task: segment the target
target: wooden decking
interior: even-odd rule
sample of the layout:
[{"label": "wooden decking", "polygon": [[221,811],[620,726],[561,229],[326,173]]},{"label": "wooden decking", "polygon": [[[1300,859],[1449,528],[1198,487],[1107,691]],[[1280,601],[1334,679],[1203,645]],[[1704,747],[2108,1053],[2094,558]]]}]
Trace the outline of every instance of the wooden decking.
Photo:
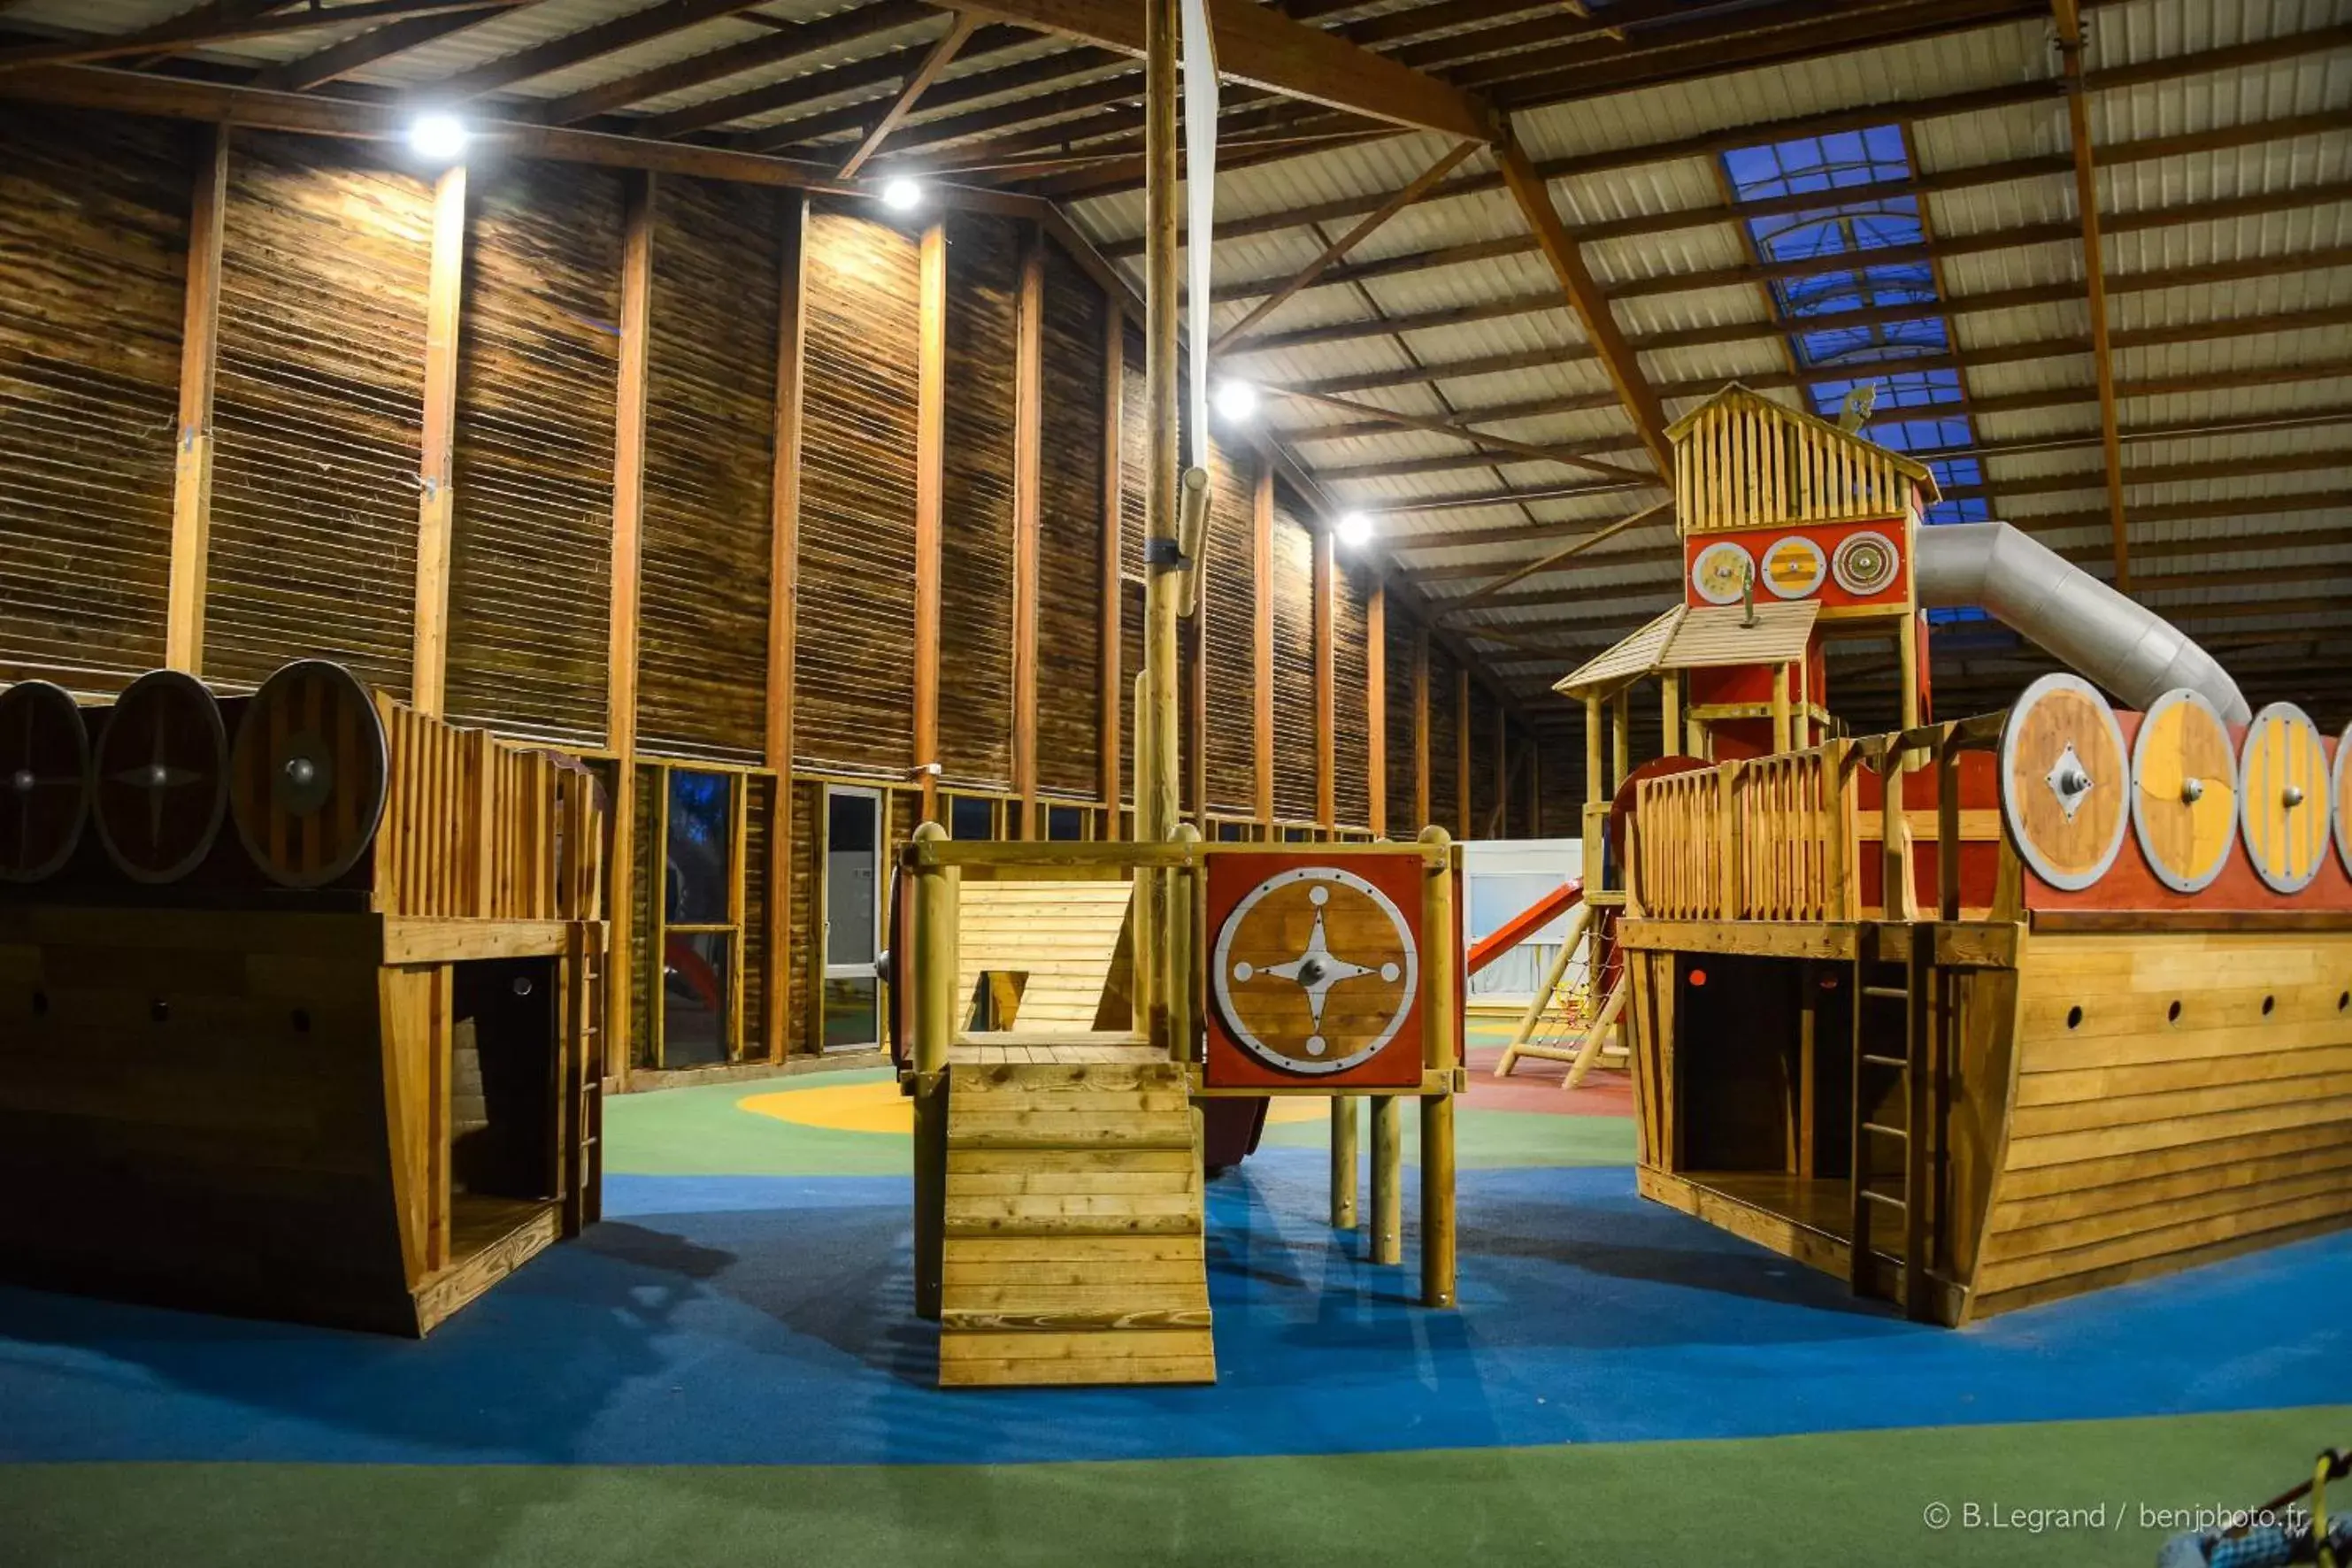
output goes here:
[{"label": "wooden decking", "polygon": [[[942,1386],[1214,1382],[1205,1274],[1200,1155],[1185,1072],[1127,1036],[1076,1041],[975,1037],[959,1046],[950,1071],[940,1364]],[[1045,1059],[965,1059],[1015,1051]],[[1062,1051],[1104,1054],[1106,1060],[1058,1056]]]},{"label": "wooden decking", "polygon": [[950,1053],[950,1066],[1107,1065],[1147,1066],[1166,1061],[1164,1055],[1154,1050],[1141,1036],[1124,1032],[1008,1031],[972,1031],[959,1037]]}]

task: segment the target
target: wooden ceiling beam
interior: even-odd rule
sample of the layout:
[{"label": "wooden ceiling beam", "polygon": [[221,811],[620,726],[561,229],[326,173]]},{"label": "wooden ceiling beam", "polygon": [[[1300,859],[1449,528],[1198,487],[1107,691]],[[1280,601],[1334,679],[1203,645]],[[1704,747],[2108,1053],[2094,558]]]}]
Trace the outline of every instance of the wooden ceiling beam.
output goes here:
[{"label": "wooden ceiling beam", "polygon": [[[919,119],[914,125],[926,140],[918,142],[913,134],[900,139],[900,148],[925,146],[931,136],[928,127],[944,122],[945,111],[983,100],[1041,88],[1114,68],[1129,74],[1129,63],[1121,57],[1087,46],[1070,46],[1060,52],[986,71],[974,72],[935,84],[926,94]],[[812,143],[861,126],[856,116],[867,112],[866,105],[853,105],[765,127],[752,135],[766,148],[776,150]],[[1140,76],[1129,76],[1136,91],[1140,92]],[[975,55],[968,44],[961,57],[970,61]]]},{"label": "wooden ceiling beam", "polygon": [[2114,552],[2115,587],[2128,595],[2131,584],[2118,424],[2116,384],[2110,333],[2097,181],[2084,74],[2084,31],[2077,0],[2051,0],[2063,78],[2083,254],[2083,269],[2097,385]]},{"label": "wooden ceiling beam", "polygon": [[519,5],[500,7],[496,13],[474,12],[422,16],[391,22],[299,58],[263,68],[247,85],[266,91],[304,91],[336,81],[385,59],[477,25],[491,15],[524,10],[543,0],[524,0]]},{"label": "wooden ceiling beam", "polygon": [[458,105],[531,79],[559,71],[648,42],[664,36],[750,10],[766,0],[662,0],[656,4],[505,55],[419,90],[437,105]]},{"label": "wooden ceiling beam", "polygon": [[919,100],[972,34],[979,22],[977,13],[962,12],[955,14],[949,30],[933,44],[887,109],[840,166],[838,173],[843,179],[854,178],[914,109]]},{"label": "wooden ceiling beam", "polygon": [[[1484,105],[1459,89],[1248,0],[1208,0],[1221,78],[1396,124],[1484,142],[1494,135],[1493,117]],[[1143,11],[1112,0],[992,0],[991,9],[1002,17],[1138,57],[1144,51]]]},{"label": "wooden ceiling beam", "polygon": [[[1322,405],[1358,414],[1384,427],[1434,433],[1465,440],[1490,450],[1514,454],[1525,459],[1557,462],[1625,482],[1654,486],[1662,481],[1640,470],[1599,461],[1564,448],[1531,443],[1470,428],[1451,420],[1438,420],[1268,384],[1260,388],[1267,395]],[[1285,431],[1285,439],[1295,442],[1298,432]]]},{"label": "wooden ceiling beam", "polygon": [[937,14],[935,7],[911,0],[882,0],[877,4],[857,6],[807,23],[771,23],[765,18],[756,19],[768,27],[766,36],[730,45],[572,93],[537,107],[534,115],[551,124],[566,125],[755,69],[763,68],[925,21]]},{"label": "wooden ceiling beam", "polygon": [[1226,344],[1248,331],[1341,260],[1387,221],[1415,202],[1447,174],[1478,150],[1479,142],[1466,139],[1456,143],[1346,233],[1325,247],[1319,254],[1276,288],[1270,290],[1253,308],[1218,334],[1210,346],[1212,355],[1222,353]]},{"label": "wooden ceiling beam", "polygon": [[[1917,121],[2011,108],[2058,99],[2065,89],[2058,79],[2045,79],[1911,100],[1902,99],[1721,128],[1683,136],[1547,161],[1537,167],[1546,180],[1607,173],[1723,153],[1733,149],[1797,137],[1861,130],[1906,119]],[[2322,54],[2352,45],[2352,25],[2336,25],[2133,65],[2086,71],[2084,85],[2093,92],[2145,85]],[[1352,217],[1378,204],[1378,196],[1349,196],[1218,223],[1214,236],[1219,241]],[[1501,189],[1500,173],[1482,173],[1455,179],[1432,192],[1429,200],[1438,201]],[[1141,240],[1108,241],[1103,254],[1116,260],[1140,253]],[[1106,189],[1093,192],[1061,190],[1040,193],[1065,196],[1113,194]],[[2197,144],[2191,132],[2176,151],[2192,151]]]},{"label": "wooden ceiling beam", "polygon": [[[1140,72],[1124,72],[1047,94],[924,121],[913,128],[892,155],[893,162],[908,162],[925,157],[930,149],[978,136],[1012,125],[1033,125],[1033,130],[984,142],[982,151],[1004,152],[1065,147],[1072,132],[1067,121],[1035,125],[1137,98],[1144,89]],[[838,133],[852,108],[790,121],[753,133],[745,140],[776,147],[803,144],[817,137]],[[1102,69],[1098,64],[1077,70],[1054,73],[1053,79]],[[941,98],[963,86],[961,80],[942,86]],[[1009,75],[1023,68],[1017,66],[990,75]],[[960,101],[993,94],[974,92]]]},{"label": "wooden ceiling beam", "polygon": [[[894,89],[921,66],[935,39],[900,47],[845,65],[767,82],[646,117],[629,127],[634,133],[658,138],[673,138],[786,109],[819,103],[840,95],[874,89]],[[963,58],[970,60],[1032,41],[1032,35],[1017,28],[999,27],[962,47]],[[746,151],[765,152],[802,138],[782,136],[765,129],[743,133],[737,141]],[[860,125],[871,104],[852,105],[846,112],[861,118],[846,122]]]},{"label": "wooden ceiling beam", "polygon": [[1673,471],[1663,407],[1613,314],[1607,297],[1591,274],[1580,247],[1559,218],[1547,183],[1538,174],[1515,135],[1507,134],[1494,148],[1505,181],[1581,324],[1636,432],[1662,477]]},{"label": "wooden ceiling beam", "polygon": [[502,9],[530,0],[355,0],[346,4],[289,8],[289,0],[247,0],[247,4],[210,5],[127,34],[82,34],[72,37],[0,47],[0,71],[45,65],[86,64],[152,55],[167,55],[255,38],[356,23]]}]

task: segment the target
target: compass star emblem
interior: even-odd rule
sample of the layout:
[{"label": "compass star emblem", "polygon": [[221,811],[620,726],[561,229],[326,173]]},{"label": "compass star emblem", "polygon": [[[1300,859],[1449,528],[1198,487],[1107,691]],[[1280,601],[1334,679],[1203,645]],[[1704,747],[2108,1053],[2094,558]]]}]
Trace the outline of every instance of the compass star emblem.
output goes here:
[{"label": "compass star emblem", "polygon": [[[1326,1000],[1332,986],[1375,972],[1375,966],[1354,964],[1332,953],[1328,948],[1323,908],[1329,897],[1327,888],[1312,888],[1308,896],[1318,908],[1306,950],[1297,959],[1267,967],[1263,973],[1296,983],[1306,993],[1317,1033],[1305,1043],[1310,1055],[1320,1057],[1328,1047],[1321,1032]],[[1398,966],[1391,962],[1377,967],[1384,982],[1397,979]],[[1234,966],[1234,977],[1244,982],[1251,978],[1254,967],[1244,962]]]}]

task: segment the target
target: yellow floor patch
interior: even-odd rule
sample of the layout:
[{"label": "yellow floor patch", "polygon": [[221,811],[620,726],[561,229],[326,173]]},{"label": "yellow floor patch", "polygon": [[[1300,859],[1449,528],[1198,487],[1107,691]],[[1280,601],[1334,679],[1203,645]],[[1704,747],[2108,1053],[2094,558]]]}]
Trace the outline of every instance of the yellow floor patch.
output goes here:
[{"label": "yellow floor patch", "polygon": [[[740,1110],[796,1124],[840,1131],[903,1136],[911,1136],[911,1105],[891,1080],[867,1082],[750,1095],[737,1103]],[[1269,1115],[1269,1125],[1322,1121],[1328,1117],[1328,1101],[1322,1098],[1283,1098],[1276,1100]]]}]

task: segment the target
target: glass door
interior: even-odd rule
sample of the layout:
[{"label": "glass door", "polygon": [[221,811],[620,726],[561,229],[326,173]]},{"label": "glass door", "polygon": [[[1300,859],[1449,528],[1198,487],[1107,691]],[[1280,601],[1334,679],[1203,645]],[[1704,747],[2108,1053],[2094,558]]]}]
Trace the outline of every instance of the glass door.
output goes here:
[{"label": "glass door", "polygon": [[878,986],[874,966],[880,948],[880,895],[883,796],[879,790],[834,787],[827,790],[824,906],[824,1047],[827,1051],[873,1049],[879,1044]]}]

